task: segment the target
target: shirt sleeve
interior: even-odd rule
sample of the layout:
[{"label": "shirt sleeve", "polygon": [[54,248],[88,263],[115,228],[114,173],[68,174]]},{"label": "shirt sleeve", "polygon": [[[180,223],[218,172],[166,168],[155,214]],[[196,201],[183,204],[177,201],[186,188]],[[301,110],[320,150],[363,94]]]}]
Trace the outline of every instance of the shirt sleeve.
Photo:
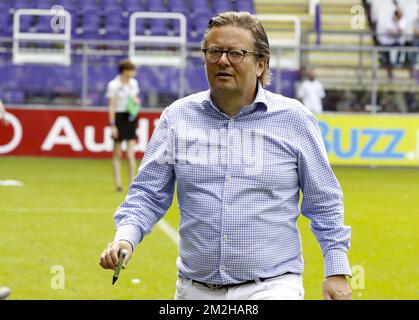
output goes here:
[{"label": "shirt sleeve", "polygon": [[168,137],[169,129],[167,112],[167,108],[163,113],[157,126],[147,147],[137,175],[130,186],[127,196],[114,215],[116,230],[114,241],[125,240],[130,242],[134,249],[147,233],[149,233],[154,225],[163,217],[172,203],[175,183],[175,179],[173,163],[168,160],[170,138]]},{"label": "shirt sleeve", "polygon": [[106,98],[114,98],[116,94],[116,90],[115,86],[112,81],[108,83],[106,93]]},{"label": "shirt sleeve", "polygon": [[297,96],[302,99],[305,98],[305,82],[304,83],[303,81],[298,89]]},{"label": "shirt sleeve", "polygon": [[303,196],[301,207],[302,214],[310,220],[310,227],[320,245],[325,261],[325,265],[324,272],[326,277],[334,275],[351,275],[350,265],[347,256],[347,251],[350,246],[351,227],[344,225],[344,218],[343,195],[341,187],[334,174],[328,160],[327,155],[316,118],[311,114],[306,113],[304,122],[300,131],[298,162],[298,171],[300,186]]},{"label": "shirt sleeve", "polygon": [[318,83],[318,90],[320,98],[325,98],[325,91],[323,86],[321,82],[320,81],[316,82]]},{"label": "shirt sleeve", "polygon": [[134,95],[137,96],[140,94],[140,90],[139,85],[137,80],[135,79],[134,91]]}]

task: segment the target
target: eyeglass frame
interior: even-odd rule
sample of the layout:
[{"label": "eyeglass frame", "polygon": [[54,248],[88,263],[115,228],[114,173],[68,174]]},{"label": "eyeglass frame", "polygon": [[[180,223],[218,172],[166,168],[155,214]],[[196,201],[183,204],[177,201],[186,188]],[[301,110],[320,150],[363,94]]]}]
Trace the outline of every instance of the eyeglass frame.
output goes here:
[{"label": "eyeglass frame", "polygon": [[[228,61],[232,64],[239,64],[243,62],[246,56],[246,54],[253,54],[257,56],[261,56],[259,55],[261,54],[256,51],[247,50],[243,49],[237,49],[223,50],[215,48],[203,48],[205,49],[201,49],[201,50],[204,55],[205,60],[210,63],[217,63],[222,57],[224,53],[226,53]],[[239,62],[233,62],[230,60],[229,53],[231,51],[241,51],[243,55],[242,56],[242,60]],[[219,51],[221,54],[219,58],[215,61],[208,61],[207,56],[207,51],[210,50],[212,50],[210,49]]]}]

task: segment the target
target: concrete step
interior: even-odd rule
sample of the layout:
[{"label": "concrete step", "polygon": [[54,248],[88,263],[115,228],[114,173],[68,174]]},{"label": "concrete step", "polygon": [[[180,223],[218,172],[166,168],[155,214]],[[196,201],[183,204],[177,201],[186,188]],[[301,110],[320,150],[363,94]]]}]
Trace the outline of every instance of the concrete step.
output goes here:
[{"label": "concrete step", "polygon": [[309,0],[254,0],[254,3],[255,7],[261,5],[286,5],[290,6],[295,5],[304,5],[308,7],[309,3]]},{"label": "concrete step", "polygon": [[255,0],[254,4],[257,14],[307,14],[309,9],[309,0],[296,0],[292,1],[288,0]]},{"label": "concrete step", "polygon": [[[362,0],[321,0],[321,2],[320,2],[322,6],[338,6],[336,5],[345,6],[352,6],[357,4],[361,4],[362,6]],[[282,0],[278,0],[279,2]]]},{"label": "concrete step", "polygon": [[[295,28],[293,22],[289,21],[273,21],[267,20],[262,22],[265,29],[282,29],[286,30]],[[303,30],[307,30],[312,29],[313,25],[313,21],[311,17],[308,15],[302,15],[300,16],[299,16],[301,23],[301,27]]]},{"label": "concrete step", "polygon": [[[325,79],[321,81],[323,85],[326,90],[344,90],[371,91],[371,83],[365,82],[361,84],[356,82],[344,81],[338,81],[335,79],[331,79],[329,80]],[[407,92],[419,93],[419,87],[416,82],[412,81],[408,82],[400,81],[394,80],[396,81],[390,82],[388,80],[385,80],[377,85],[377,91]]]},{"label": "concrete step", "polygon": [[[313,51],[306,54],[307,60],[310,65],[325,65],[346,66],[359,66],[359,54],[356,52],[313,52]],[[362,60],[364,67],[371,67],[372,63],[371,56],[367,54],[364,54]]]},{"label": "concrete step", "polygon": [[294,6],[296,5],[291,6],[271,5],[261,5],[256,7],[255,8],[257,14],[296,14],[294,15],[307,14],[309,9],[304,6]]},{"label": "concrete step", "polygon": [[[353,45],[359,45],[360,43],[360,37],[359,35],[349,34],[329,34],[325,33],[321,35],[321,43],[324,44],[332,44]],[[363,35],[362,42],[365,45],[373,45],[373,39],[368,35]],[[310,33],[308,39],[308,43],[310,44],[314,44],[316,43],[317,35],[314,33]]]},{"label": "concrete step", "polygon": [[[372,78],[372,72],[371,68],[363,68],[362,70],[358,70],[358,68],[354,68],[326,67],[315,67],[314,70],[318,78],[327,79],[358,79],[359,74],[361,74],[363,79],[370,81]],[[394,69],[393,74],[395,79],[411,81],[410,74],[408,70],[404,69]],[[387,71],[380,67],[377,71],[377,77],[380,79],[387,79]]]}]

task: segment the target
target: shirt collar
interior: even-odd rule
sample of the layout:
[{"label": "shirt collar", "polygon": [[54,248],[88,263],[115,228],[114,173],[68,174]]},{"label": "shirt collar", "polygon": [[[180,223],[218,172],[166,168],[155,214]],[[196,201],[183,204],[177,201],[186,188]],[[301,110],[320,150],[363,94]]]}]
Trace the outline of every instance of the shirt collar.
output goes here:
[{"label": "shirt collar", "polygon": [[[257,93],[257,94],[252,104],[243,107],[241,111],[238,116],[248,114],[252,112],[258,108],[264,111],[268,111],[268,106],[267,104],[265,90],[262,86],[260,82],[258,80]],[[209,105],[218,112],[222,113],[215,104],[211,96],[211,94],[210,90],[207,90],[202,101],[203,106],[208,105]]]}]

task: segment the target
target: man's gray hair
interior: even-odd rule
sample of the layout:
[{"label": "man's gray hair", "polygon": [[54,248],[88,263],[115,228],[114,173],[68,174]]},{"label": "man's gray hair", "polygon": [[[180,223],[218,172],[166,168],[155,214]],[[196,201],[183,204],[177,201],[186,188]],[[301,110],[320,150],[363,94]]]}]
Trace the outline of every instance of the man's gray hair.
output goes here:
[{"label": "man's gray hair", "polygon": [[257,57],[258,59],[263,58],[266,60],[266,66],[260,77],[258,79],[264,87],[271,83],[272,74],[269,68],[270,55],[269,42],[267,35],[261,23],[256,16],[252,15],[248,12],[223,12],[212,18],[209,23],[202,40],[201,45],[202,48],[206,48],[207,44],[207,35],[210,30],[215,27],[230,26],[239,27],[245,29],[250,30],[254,39],[254,50],[258,53]]}]

